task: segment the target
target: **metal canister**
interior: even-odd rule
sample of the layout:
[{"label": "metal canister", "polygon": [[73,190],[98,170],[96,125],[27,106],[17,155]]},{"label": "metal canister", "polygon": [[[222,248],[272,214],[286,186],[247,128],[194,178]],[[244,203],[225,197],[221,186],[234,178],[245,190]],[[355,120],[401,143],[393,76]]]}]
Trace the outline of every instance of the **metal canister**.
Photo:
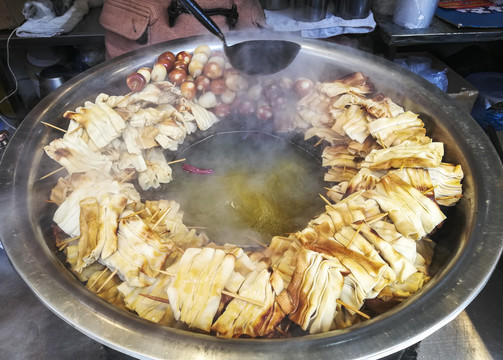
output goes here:
[{"label": "metal canister", "polygon": [[260,0],[260,3],[263,9],[268,10],[282,10],[288,8],[290,5],[290,0]]},{"label": "metal canister", "polygon": [[327,9],[329,0],[294,0],[293,12],[294,10],[293,16],[295,20],[306,22],[316,22],[325,19],[327,13]]},{"label": "metal canister", "polygon": [[360,19],[368,17],[370,13],[371,0],[334,0],[334,15],[342,18],[347,20],[356,19]]}]

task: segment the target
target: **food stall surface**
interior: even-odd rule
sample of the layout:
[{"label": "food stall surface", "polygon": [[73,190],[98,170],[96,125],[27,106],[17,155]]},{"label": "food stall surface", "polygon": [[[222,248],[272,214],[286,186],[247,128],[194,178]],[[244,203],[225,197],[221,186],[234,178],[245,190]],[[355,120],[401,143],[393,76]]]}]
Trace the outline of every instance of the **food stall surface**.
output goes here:
[{"label": "food stall surface", "polygon": [[[4,250],[0,249],[0,300],[2,305],[0,309],[0,358],[15,360],[35,359],[42,360],[57,359],[102,360],[126,360],[132,358],[109,348],[95,341],[73,328],[55,315],[41,303],[15,271],[10,263]],[[486,286],[475,300],[454,320],[403,354],[402,352],[390,356],[385,359],[433,359],[475,359],[480,360],[501,358],[503,351],[503,308],[497,305],[503,301],[503,272],[500,264]]]}]

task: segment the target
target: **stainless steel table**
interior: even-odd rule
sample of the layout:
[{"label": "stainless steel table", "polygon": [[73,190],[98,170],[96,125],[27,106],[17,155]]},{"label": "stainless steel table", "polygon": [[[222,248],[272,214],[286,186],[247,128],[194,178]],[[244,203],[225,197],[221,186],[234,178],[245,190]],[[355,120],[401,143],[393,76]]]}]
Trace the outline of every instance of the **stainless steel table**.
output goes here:
[{"label": "stainless steel table", "polygon": [[[35,296],[15,271],[9,262],[4,250],[0,250],[0,358],[14,360],[55,360],[75,359],[84,360],[128,360],[132,358],[108,348],[82,334],[48,310]],[[414,349],[412,358],[408,354],[407,359],[427,360],[444,359],[469,360],[501,359],[503,355],[503,309],[500,305],[503,301],[503,272],[501,266],[495,271],[488,284],[475,300],[453,321],[418,344]],[[392,359],[402,359],[400,355],[388,357]]]}]

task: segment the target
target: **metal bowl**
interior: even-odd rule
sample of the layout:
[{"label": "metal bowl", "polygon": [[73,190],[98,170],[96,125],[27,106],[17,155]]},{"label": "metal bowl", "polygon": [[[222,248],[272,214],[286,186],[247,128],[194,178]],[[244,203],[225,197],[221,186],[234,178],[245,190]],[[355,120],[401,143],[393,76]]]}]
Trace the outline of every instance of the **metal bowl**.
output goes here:
[{"label": "metal bowl", "polygon": [[[371,79],[377,89],[407,109],[421,114],[430,136],[445,143],[446,152],[445,161],[461,164],[465,173],[464,196],[455,208],[449,209],[447,222],[435,236],[438,243],[432,268],[433,278],[418,294],[382,315],[347,329],[289,339],[226,339],[184,331],[155,324],[108,304],[86,289],[66,268],[58,256],[50,229],[54,206],[45,202],[58,175],[39,182],[40,177],[58,166],[44,154],[42,147],[61,134],[42,125],[43,121],[64,127],[63,111],[75,108],[100,93],[127,94],[125,83],[127,75],[142,66],[150,66],[159,53],[168,49],[172,51],[191,50],[204,42],[214,48],[221,47],[213,38],[204,36],[174,41],[138,50],[97,66],[66,83],[39,103],[23,122],[7,148],[1,164],[0,185],[3,202],[1,238],[10,259],[16,270],[46,306],[77,329],[103,344],[136,357],[158,359],[206,358],[225,359],[237,358],[299,359],[312,358],[378,358],[398,351],[423,339],[457,316],[473,299],[486,283],[499,258],[503,244],[501,213],[503,209],[503,169],[492,146],[475,121],[445,94],[424,80],[381,58],[330,43],[296,38],[290,39],[302,45],[301,52],[295,61],[285,72],[298,76],[315,77],[324,80],[334,79],[350,72],[361,71]],[[230,37],[230,44],[239,39]]]}]

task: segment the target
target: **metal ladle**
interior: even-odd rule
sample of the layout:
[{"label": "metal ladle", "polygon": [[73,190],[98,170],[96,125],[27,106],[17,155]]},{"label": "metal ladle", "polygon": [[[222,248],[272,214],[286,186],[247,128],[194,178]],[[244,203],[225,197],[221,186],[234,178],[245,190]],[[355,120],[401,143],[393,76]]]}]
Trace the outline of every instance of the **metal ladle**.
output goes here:
[{"label": "metal ladle", "polygon": [[251,75],[265,75],[275,73],[285,68],[294,60],[300,49],[300,45],[293,42],[281,40],[250,40],[228,46],[224,34],[212,19],[204,14],[204,12],[196,2],[191,0],[179,0],[182,5],[203,25],[213,34],[217,36],[222,41],[223,45],[224,51],[233,67],[242,72]]}]

